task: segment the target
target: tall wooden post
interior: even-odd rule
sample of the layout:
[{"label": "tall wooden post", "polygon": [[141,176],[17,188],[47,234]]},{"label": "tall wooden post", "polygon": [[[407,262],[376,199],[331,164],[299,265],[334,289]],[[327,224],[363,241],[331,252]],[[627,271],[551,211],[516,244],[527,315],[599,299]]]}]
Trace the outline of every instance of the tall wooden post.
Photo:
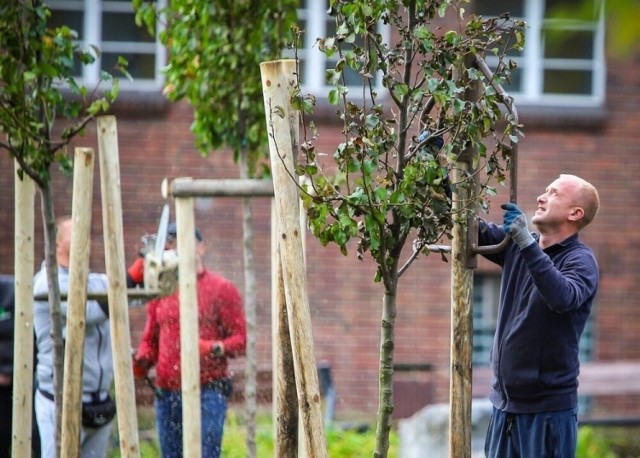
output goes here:
[{"label": "tall wooden post", "polygon": [[[183,455],[187,457],[200,458],[201,454],[200,363],[198,342],[199,336],[198,309],[198,302],[196,280],[196,261],[195,222],[193,198],[177,198],[175,202],[176,210],[177,236],[177,248],[179,255],[179,289],[181,381],[182,389],[183,443]],[[181,178],[180,181],[189,181],[191,178]]]},{"label": "tall wooden post", "polygon": [[294,458],[298,456],[298,408],[296,400],[296,389],[295,374],[289,329],[283,275],[279,251],[277,223],[277,219],[274,205],[272,205],[271,227],[272,269],[272,350],[273,410],[275,447],[274,456],[286,458]]},{"label": "tall wooden post", "polygon": [[[471,234],[475,229],[475,218],[476,208],[474,204],[477,194],[475,176],[472,172],[472,161],[475,151],[470,148],[461,153],[452,174],[452,181],[456,185],[452,200],[453,204],[452,213],[455,219],[452,235],[451,297],[452,307],[451,325],[450,394],[449,438],[449,457],[454,458],[466,458],[471,456],[472,364],[473,328],[472,316],[473,270],[474,265],[469,241],[477,234]],[[471,81],[467,81],[470,87],[465,93],[466,100],[473,102],[477,99],[477,85]],[[471,55],[464,64],[472,65],[473,59]]]},{"label": "tall wooden post", "polygon": [[13,394],[12,409],[12,458],[31,457],[33,413],[33,358],[34,350],[33,305],[34,249],[34,206],[35,184],[26,173],[21,180],[17,173],[19,166],[16,160],[15,165],[15,232],[14,243],[15,249],[14,262],[15,289]]},{"label": "tall wooden post", "polygon": [[108,295],[111,341],[115,381],[118,425],[121,457],[140,457],[135,394],[132,369],[130,332],[125,262],[119,163],[119,155],[116,120],[114,116],[103,116],[97,118],[99,152],[105,263],[109,282]]},{"label": "tall wooden post", "polygon": [[297,185],[290,175],[294,169],[294,146],[298,142],[294,137],[297,130],[298,117],[292,115],[290,98],[296,82],[295,73],[296,69],[295,60],[290,59],[260,63],[266,120],[269,137],[270,156],[273,176],[276,212],[278,223],[276,229],[280,247],[280,259],[282,267],[292,349],[301,422],[303,426],[307,453],[313,457],[323,457],[327,456],[316,362],[314,353],[310,313],[309,308],[299,212],[299,199]]},{"label": "tall wooden post", "polygon": [[64,368],[62,422],[61,457],[80,457],[80,426],[83,380],[82,375],[86,314],[87,280],[89,271],[90,241],[93,187],[94,151],[89,148],[75,148],[72,208],[73,229],[71,235],[69,281],[68,290]]}]

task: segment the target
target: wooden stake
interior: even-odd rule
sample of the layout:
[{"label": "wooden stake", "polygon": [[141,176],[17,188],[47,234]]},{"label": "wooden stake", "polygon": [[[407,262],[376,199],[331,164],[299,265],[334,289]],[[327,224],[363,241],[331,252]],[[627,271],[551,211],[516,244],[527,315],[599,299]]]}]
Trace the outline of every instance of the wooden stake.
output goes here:
[{"label": "wooden stake", "polygon": [[290,174],[294,173],[295,133],[297,129],[298,116],[293,111],[290,104],[290,97],[296,82],[295,73],[296,69],[295,60],[288,59],[261,63],[262,83],[273,177],[277,220],[277,236],[279,240],[289,327],[296,378],[296,383],[301,420],[304,428],[305,443],[308,454],[313,457],[326,457],[327,452],[324,431],[316,362],[314,353],[311,322],[307,292],[306,279],[299,214],[299,199],[296,183]]},{"label": "wooden stake", "polygon": [[[471,145],[467,150],[462,151],[452,173],[452,182],[457,184],[452,200],[452,213],[456,218],[452,232],[451,300],[452,304],[451,329],[451,359],[449,437],[449,457],[454,458],[466,458],[471,456],[472,414],[472,368],[473,334],[472,308],[474,260],[469,259],[473,256],[469,242],[469,228],[478,226],[470,223],[475,220],[476,208],[477,184],[471,163],[477,152]],[[476,82],[467,80],[469,88],[465,92],[465,99],[473,102],[479,100],[479,86]],[[465,59],[465,66],[473,66],[474,56],[470,55]],[[463,67],[457,71],[465,71]]]},{"label": "wooden stake", "polygon": [[81,412],[82,404],[83,380],[82,376],[85,332],[87,281],[89,270],[90,240],[92,209],[94,158],[93,148],[75,148],[72,212],[73,229],[71,234],[68,293],[64,366],[63,397],[61,455],[65,457],[80,457]]},{"label": "wooden stake", "polygon": [[32,448],[33,402],[33,363],[34,345],[33,312],[34,242],[34,207],[35,185],[28,175],[24,173],[22,181],[18,176],[19,164],[15,161],[15,243],[14,265],[15,287],[14,335],[13,398],[12,405],[12,458],[30,457]]},{"label": "wooden stake", "polygon": [[[201,458],[200,362],[198,341],[199,337],[198,308],[198,302],[196,282],[196,251],[194,205],[193,198],[179,198],[175,200],[177,231],[177,245],[179,264],[179,281],[181,368],[182,400],[183,432],[183,457]],[[182,182],[191,180],[190,178],[182,178],[176,181]]]},{"label": "wooden stake", "polygon": [[108,297],[109,305],[111,340],[115,381],[118,426],[120,443],[121,457],[140,457],[136,404],[132,368],[130,331],[127,296],[121,197],[118,144],[116,118],[112,116],[102,116],[97,118],[99,151],[105,262],[109,283]]},{"label": "wooden stake", "polygon": [[[469,200],[469,193],[465,186],[457,186],[457,193],[454,192],[452,213],[459,219],[454,226],[452,233],[451,300],[452,305],[451,330],[451,355],[449,437],[450,450],[449,457],[454,458],[470,457],[471,449],[472,353],[472,309],[471,305],[472,293],[473,271],[467,267],[467,244],[466,215],[469,210],[464,208]],[[451,182],[458,183],[466,179],[466,173],[468,169],[468,163],[460,161],[454,169]]]},{"label": "wooden stake", "polygon": [[272,363],[274,435],[275,443],[274,456],[281,457],[296,457],[298,453],[298,408],[296,400],[296,381],[288,320],[283,275],[279,252],[277,221],[274,204],[272,206],[271,216],[272,276]]}]

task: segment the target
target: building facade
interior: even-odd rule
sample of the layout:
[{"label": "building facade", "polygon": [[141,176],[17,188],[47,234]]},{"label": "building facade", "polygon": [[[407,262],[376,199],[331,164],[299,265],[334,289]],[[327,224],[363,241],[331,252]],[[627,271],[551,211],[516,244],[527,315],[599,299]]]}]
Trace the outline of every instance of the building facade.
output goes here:
[{"label": "building facade", "polygon": [[[600,214],[580,237],[594,249],[600,265],[601,284],[584,345],[583,361],[640,361],[640,316],[639,297],[640,263],[634,244],[640,237],[640,217],[632,205],[640,190],[639,141],[640,119],[635,113],[640,104],[640,61],[637,54],[607,58],[603,19],[596,7],[593,18],[580,19],[550,17],[544,0],[484,1],[476,3],[476,8],[487,15],[500,14],[500,5],[511,9],[513,16],[525,18],[532,28],[526,51],[517,58],[520,68],[509,91],[514,94],[526,135],[519,146],[518,203],[529,216],[536,210],[536,197],[561,173],[574,173],[592,182],[599,189],[602,202]],[[229,151],[216,151],[204,159],[195,149],[189,127],[193,117],[189,105],[168,103],[161,95],[164,50],[132,28],[113,35],[105,33],[132,16],[123,5],[125,1],[50,2],[61,22],[73,18],[82,30],[95,30],[86,24],[102,24],[103,35],[87,37],[109,53],[128,52],[137,82],[124,90],[113,109],[118,125],[122,200],[127,264],[135,260],[143,235],[155,232],[163,201],[160,190],[162,180],[183,177],[214,179],[239,177]],[[378,368],[382,287],[373,281],[376,266],[369,260],[357,261],[354,249],[345,258],[335,246],[323,247],[308,233],[306,239],[307,273],[316,360],[330,365],[338,399],[336,415],[357,412],[373,415],[378,407]],[[450,266],[437,256],[420,257],[400,280],[395,348],[397,400],[403,412],[415,411],[426,402],[446,402],[449,394]],[[196,200],[196,222],[210,248],[206,263],[243,288],[242,211],[239,198],[200,198]],[[258,309],[257,343],[260,369],[271,370],[271,199],[253,198]],[[481,261],[474,277],[475,362],[481,367],[486,364],[496,303],[497,270]],[[14,176],[12,160],[4,154],[0,158],[0,212],[6,223],[0,234],[0,273],[12,273],[14,258]],[[640,395],[621,394],[591,399],[586,405],[591,414],[640,413]],[[96,168],[92,222],[92,270],[104,270],[99,172]],[[328,109],[317,121],[321,141],[318,147],[330,155],[340,140],[340,127]],[[55,172],[56,215],[70,214],[72,180]],[[320,37],[326,26],[320,2],[307,2],[299,14]],[[130,309],[132,344],[136,346],[145,321],[144,305]],[[311,74],[322,74],[327,62],[314,60],[312,40],[307,42],[303,59]],[[545,38],[564,28],[580,30],[572,40],[549,48]],[[36,259],[39,266],[44,253],[39,199],[36,195]],[[73,145],[98,149],[94,124]],[[488,219],[501,221],[499,205],[509,197],[505,187],[492,204]],[[309,76],[309,90],[322,91],[324,83]],[[243,371],[243,360],[234,363],[234,371]]]}]

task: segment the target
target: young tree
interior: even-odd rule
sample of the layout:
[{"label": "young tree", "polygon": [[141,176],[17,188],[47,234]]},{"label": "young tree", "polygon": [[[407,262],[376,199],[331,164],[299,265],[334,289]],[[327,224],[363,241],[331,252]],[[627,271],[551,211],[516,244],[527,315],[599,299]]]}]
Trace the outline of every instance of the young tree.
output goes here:
[{"label": "young tree", "polygon": [[[149,27],[154,27],[158,20],[162,25],[160,40],[169,50],[169,60],[165,73],[167,80],[164,92],[171,101],[186,99],[194,108],[195,117],[192,127],[198,150],[205,156],[222,147],[229,147],[239,165],[240,178],[255,178],[267,174],[266,162],[261,162],[268,154],[259,64],[263,61],[278,58],[285,47],[293,41],[292,28],[296,21],[297,0],[212,2],[207,0],[171,0],[166,8],[159,9],[155,2],[132,0],[137,13],[137,20]],[[256,353],[256,319],[255,266],[252,245],[253,235],[250,199],[246,197],[243,201],[243,228],[245,299],[248,333],[245,395],[247,403],[247,444],[250,457],[256,455],[255,432],[257,358]]]},{"label": "young tree", "polygon": [[[311,229],[322,244],[336,243],[345,255],[355,238],[358,258],[369,254],[377,264],[375,281],[383,283],[384,292],[380,349],[379,402],[375,457],[386,457],[393,408],[392,385],[396,300],[400,277],[420,253],[429,254],[436,244],[451,237],[454,220],[460,215],[473,214],[477,205],[487,207],[486,197],[495,193],[494,184],[504,181],[514,143],[522,133],[516,119],[509,114],[499,129],[497,124],[504,119],[500,108],[511,103],[499,84],[507,81],[514,64],[503,59],[511,47],[520,49],[523,44],[522,23],[515,23],[506,16],[486,21],[474,16],[466,17],[461,1],[332,0],[330,12],[336,19],[336,35],[319,40],[319,49],[329,57],[337,57],[336,66],[326,71],[326,80],[332,87],[328,95],[330,103],[337,106],[344,140],[336,147],[330,169],[317,152],[312,139],[304,139],[297,175],[307,175],[310,184],[303,186],[303,197]],[[482,180],[477,199],[452,202],[450,190],[455,198],[463,188],[474,187]],[[486,54],[495,54],[502,61],[493,74],[486,66],[474,65]],[[359,75],[363,88],[350,93],[345,82],[347,71]],[[304,111],[313,103],[314,97],[294,94],[294,103]],[[463,158],[473,165],[468,173],[454,169]],[[388,44],[380,32],[380,27],[390,27],[392,39]],[[480,98],[470,99],[466,95],[474,87]],[[413,250],[408,254],[407,243],[413,237]]]},{"label": "young tree", "polygon": [[[59,454],[62,406],[63,347],[62,326],[55,246],[55,223],[54,198],[51,183],[51,167],[57,163],[64,173],[70,174],[72,168],[71,156],[67,154],[66,147],[99,114],[107,109],[118,93],[117,81],[105,72],[101,80],[115,83],[103,94],[91,93],[84,87],[77,84],[73,77],[75,61],[87,66],[95,61],[97,49],[83,50],[75,42],[78,33],[65,26],[54,29],[46,27],[50,11],[41,0],[4,1],[0,7],[0,129],[6,136],[6,140],[0,141],[0,149],[8,152],[19,164],[18,176],[28,175],[35,183],[40,193],[45,245],[45,259],[47,270],[54,350],[54,385],[57,423],[56,438]],[[57,120],[67,120],[65,129],[53,131]]]}]

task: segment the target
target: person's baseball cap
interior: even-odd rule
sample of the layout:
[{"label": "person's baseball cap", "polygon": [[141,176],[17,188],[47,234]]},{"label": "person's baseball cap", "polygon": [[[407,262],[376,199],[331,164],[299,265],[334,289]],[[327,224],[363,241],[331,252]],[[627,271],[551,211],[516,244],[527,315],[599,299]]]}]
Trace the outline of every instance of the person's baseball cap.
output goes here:
[{"label": "person's baseball cap", "polygon": [[[170,236],[176,238],[177,236],[177,224],[174,222],[170,222],[168,226],[167,227],[167,236]],[[202,242],[203,238],[201,233],[197,227],[195,230],[195,235],[198,242]]]}]

